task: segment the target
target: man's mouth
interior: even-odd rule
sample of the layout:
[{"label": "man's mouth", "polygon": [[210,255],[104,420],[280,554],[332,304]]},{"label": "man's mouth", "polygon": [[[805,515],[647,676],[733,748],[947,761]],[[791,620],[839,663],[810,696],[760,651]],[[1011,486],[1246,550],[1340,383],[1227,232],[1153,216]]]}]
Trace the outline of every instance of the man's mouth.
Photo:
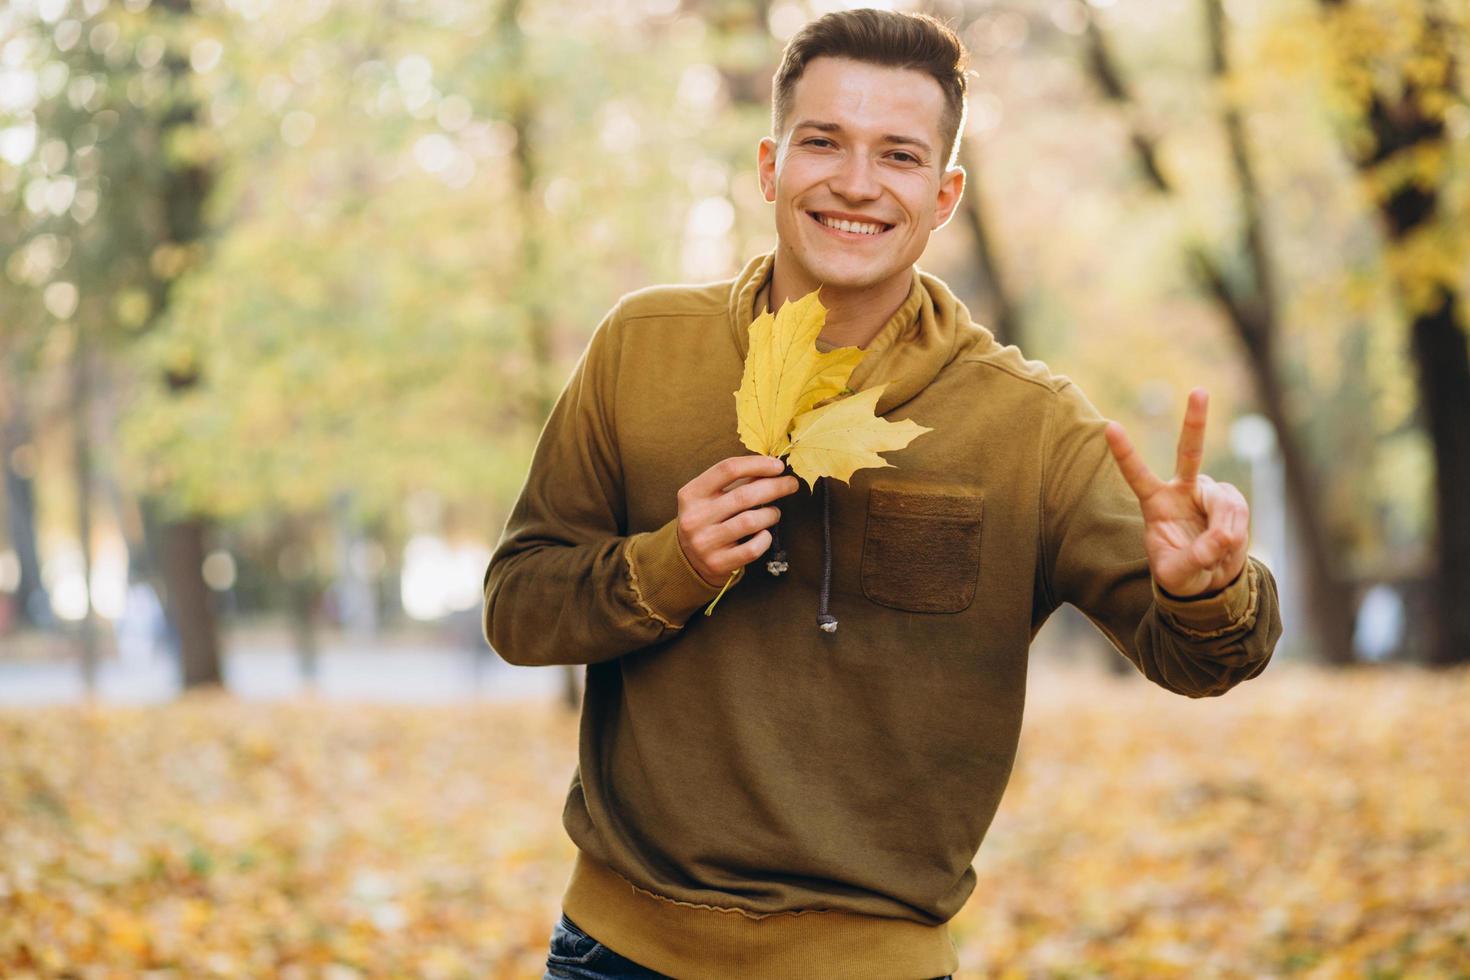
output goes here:
[{"label": "man's mouth", "polygon": [[840,218],[818,212],[807,211],[808,216],[829,231],[836,233],[842,236],[857,239],[879,236],[892,229],[894,225],[880,222],[855,220]]}]

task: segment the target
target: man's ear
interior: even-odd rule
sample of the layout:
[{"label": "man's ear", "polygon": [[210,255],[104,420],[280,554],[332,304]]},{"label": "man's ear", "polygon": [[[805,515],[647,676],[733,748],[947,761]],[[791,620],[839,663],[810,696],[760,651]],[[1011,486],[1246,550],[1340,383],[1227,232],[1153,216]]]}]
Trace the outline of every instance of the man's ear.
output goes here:
[{"label": "man's ear", "polygon": [[778,145],[773,137],[766,137],[761,139],[758,148],[758,177],[763,196],[767,202],[774,203],[776,199],[776,160]]},{"label": "man's ear", "polygon": [[939,185],[934,228],[936,230],[946,224],[956,209],[962,197],[967,175],[963,167],[956,166],[943,174]]}]

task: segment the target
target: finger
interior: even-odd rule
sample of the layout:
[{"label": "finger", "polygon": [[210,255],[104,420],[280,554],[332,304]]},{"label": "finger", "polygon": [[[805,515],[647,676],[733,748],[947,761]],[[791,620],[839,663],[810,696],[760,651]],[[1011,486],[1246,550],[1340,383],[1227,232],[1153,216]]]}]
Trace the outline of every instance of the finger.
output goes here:
[{"label": "finger", "polygon": [[722,459],[691,480],[680,490],[680,494],[694,500],[717,497],[723,490],[742,478],[753,480],[778,474],[785,470],[785,462],[777,458],[760,454],[748,454]]},{"label": "finger", "polygon": [[1234,515],[1232,528],[1235,545],[1226,557],[1227,570],[1235,570],[1237,574],[1240,568],[1244,566],[1249,556],[1250,535],[1249,506],[1242,506]]},{"label": "finger", "polygon": [[[773,538],[768,529],[779,521],[782,515],[779,508],[772,506],[738,511],[727,519],[715,521],[710,519],[708,508],[697,508],[696,512],[703,515],[695,518],[688,534],[691,550],[709,567],[726,572],[746,563],[764,552]],[[757,551],[751,551],[753,541],[762,537],[768,544]]]},{"label": "finger", "polygon": [[717,553],[722,549],[736,545],[740,540],[776,524],[782,517],[780,508],[769,506],[738,511],[730,517],[715,525],[709,533],[708,540],[710,549]]},{"label": "finger", "polygon": [[1203,455],[1204,437],[1208,403],[1208,392],[1203,388],[1195,388],[1190,392],[1184,421],[1178,444],[1176,466],[1176,476],[1186,483],[1194,481],[1198,475]]},{"label": "finger", "polygon": [[1215,580],[1222,587],[1235,580],[1246,565],[1248,554],[1244,543],[1236,534],[1222,534],[1222,549],[1220,557],[1214,567],[1214,574],[1219,577]]},{"label": "finger", "polygon": [[779,477],[764,477],[754,480],[702,505],[705,521],[711,524],[719,524],[752,509],[775,501],[796,491],[801,484],[794,475],[787,474]]},{"label": "finger", "polygon": [[1249,507],[1244,497],[1237,488],[1228,483],[1219,483],[1201,473],[1197,484],[1206,514],[1207,526],[1211,529],[1218,529],[1224,537],[1229,555],[1232,559],[1248,545]]},{"label": "finger", "polygon": [[1197,537],[1191,545],[1189,555],[1198,568],[1206,570],[1213,568],[1225,557],[1229,550],[1228,532],[1218,528],[1206,531]]},{"label": "finger", "polygon": [[1230,529],[1233,537],[1238,543],[1237,548],[1244,549],[1248,547],[1249,537],[1249,514],[1247,508],[1236,508],[1232,513]]},{"label": "finger", "polygon": [[1136,451],[1121,424],[1109,421],[1104,431],[1111,452],[1124,478],[1141,502],[1155,492],[1164,484],[1149,469],[1138,452]]},{"label": "finger", "polygon": [[768,551],[772,543],[773,538],[770,531],[763,528],[746,541],[718,551],[712,560],[713,564],[726,570],[721,574],[726,574],[755,560]]}]

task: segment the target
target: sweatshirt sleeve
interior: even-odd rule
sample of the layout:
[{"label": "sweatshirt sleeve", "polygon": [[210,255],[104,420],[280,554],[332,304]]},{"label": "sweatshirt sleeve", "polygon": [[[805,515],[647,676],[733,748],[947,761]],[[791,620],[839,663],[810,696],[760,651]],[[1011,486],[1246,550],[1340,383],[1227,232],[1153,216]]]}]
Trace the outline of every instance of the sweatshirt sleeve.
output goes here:
[{"label": "sweatshirt sleeve", "polygon": [[1217,696],[1265,669],[1281,632],[1275,581],[1265,564],[1250,556],[1238,577],[1224,589],[1205,598],[1182,599],[1165,594],[1152,580],[1143,541],[1143,520],[1138,501],[1116,465],[1103,434],[1106,421],[1070,381],[1055,396],[1043,435],[1042,580],[1049,609],[1068,601],[1081,610],[1111,642],[1149,680],[1173,692],[1193,697]]},{"label": "sweatshirt sleeve", "polygon": [[574,367],[539,435],[528,473],[484,575],[483,637],[502,659],[517,665],[588,664],[604,661],[677,635],[690,617],[721,591],[705,582],[689,562],[677,540],[677,518],[654,530],[627,535],[623,477],[613,415],[622,325],[617,306],[602,320]]}]

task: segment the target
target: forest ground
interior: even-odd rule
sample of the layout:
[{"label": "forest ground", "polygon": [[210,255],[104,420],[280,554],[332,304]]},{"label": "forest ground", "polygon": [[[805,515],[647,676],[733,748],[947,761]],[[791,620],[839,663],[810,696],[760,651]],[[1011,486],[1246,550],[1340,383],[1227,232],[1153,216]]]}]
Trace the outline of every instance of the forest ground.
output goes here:
[{"label": "forest ground", "polygon": [[[546,700],[393,705],[299,697],[269,702],[194,693],[165,705],[61,705],[0,708],[0,974],[9,977],[538,977],[572,856],[559,816],[575,762],[577,717]],[[1196,700],[1086,666],[1033,668],[1022,740],[1011,783],[975,862],[978,886],[950,926],[960,951],[959,977],[1470,977],[1470,788],[1462,758],[1470,737],[1470,673],[1386,667],[1331,671],[1283,662],[1220,698]]]}]

